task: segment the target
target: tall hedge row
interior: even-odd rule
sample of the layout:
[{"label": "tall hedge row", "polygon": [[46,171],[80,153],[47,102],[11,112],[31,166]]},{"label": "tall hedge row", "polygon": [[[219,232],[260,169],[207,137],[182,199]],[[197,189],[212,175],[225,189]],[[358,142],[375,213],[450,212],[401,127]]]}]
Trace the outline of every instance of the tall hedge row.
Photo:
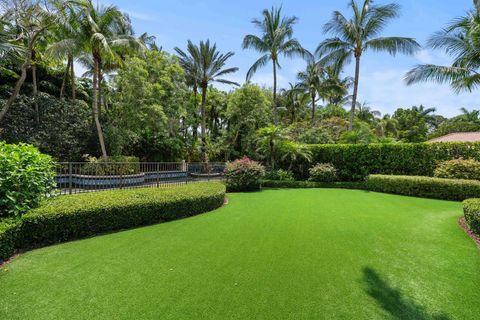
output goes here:
[{"label": "tall hedge row", "polygon": [[[308,146],[312,152],[312,160],[309,165],[303,160],[298,160],[294,167],[299,178],[308,178],[308,168],[317,163],[332,163],[337,170],[339,179],[345,181],[361,180],[370,174],[389,174],[400,175],[433,176],[437,162],[461,158],[470,158],[480,160],[480,143],[403,143],[401,144],[380,144],[358,145],[314,145]],[[285,169],[290,164],[285,163]]]},{"label": "tall hedge row", "polygon": [[67,196],[61,196],[47,201],[41,206],[24,215],[18,219],[8,219],[0,220],[0,261],[6,259],[19,249],[61,242],[97,234],[178,219],[213,210],[221,206],[225,196],[225,186],[220,183],[196,183],[188,185],[163,189],[148,188],[108,191]]}]

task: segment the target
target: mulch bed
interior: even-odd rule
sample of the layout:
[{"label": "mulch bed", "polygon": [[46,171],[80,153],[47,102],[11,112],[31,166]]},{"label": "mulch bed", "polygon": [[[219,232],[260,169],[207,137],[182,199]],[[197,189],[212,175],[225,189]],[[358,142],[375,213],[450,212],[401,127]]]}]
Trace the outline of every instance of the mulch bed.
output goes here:
[{"label": "mulch bed", "polygon": [[477,245],[479,248],[480,250],[480,236],[479,236],[472,232],[466,223],[464,217],[460,217],[458,221],[459,226],[468,234]]}]

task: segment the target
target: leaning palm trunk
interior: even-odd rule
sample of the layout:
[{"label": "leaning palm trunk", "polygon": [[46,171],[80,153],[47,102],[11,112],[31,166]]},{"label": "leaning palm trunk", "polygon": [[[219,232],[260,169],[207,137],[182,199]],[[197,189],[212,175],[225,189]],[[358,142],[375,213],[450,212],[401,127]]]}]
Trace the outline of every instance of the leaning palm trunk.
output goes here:
[{"label": "leaning palm trunk", "polygon": [[353,123],[355,112],[357,100],[358,90],[359,81],[360,63],[360,55],[356,56],[355,77],[354,84],[354,88],[352,100],[352,104],[350,112],[349,127],[349,131],[353,131]]},{"label": "leaning palm trunk", "polygon": [[99,117],[98,100],[98,82],[100,70],[99,69],[99,60],[94,54],[94,61],[93,84],[93,90],[92,107],[93,115],[99,141],[101,147],[102,155],[105,159],[107,157],[107,153],[104,141],[102,129]]}]

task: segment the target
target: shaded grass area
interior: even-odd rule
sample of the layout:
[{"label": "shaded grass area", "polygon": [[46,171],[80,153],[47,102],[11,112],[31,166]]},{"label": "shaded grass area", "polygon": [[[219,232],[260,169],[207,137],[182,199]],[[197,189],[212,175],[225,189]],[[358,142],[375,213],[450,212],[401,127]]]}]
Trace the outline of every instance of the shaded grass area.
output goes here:
[{"label": "shaded grass area", "polygon": [[462,213],[461,203],[414,198],[352,190],[316,189],[270,190],[246,194],[229,194],[229,205],[213,212],[173,222],[72,242],[28,252],[7,265],[8,271],[0,273],[0,319],[7,319],[320,319],[476,319],[480,313],[480,251],[455,222]]}]

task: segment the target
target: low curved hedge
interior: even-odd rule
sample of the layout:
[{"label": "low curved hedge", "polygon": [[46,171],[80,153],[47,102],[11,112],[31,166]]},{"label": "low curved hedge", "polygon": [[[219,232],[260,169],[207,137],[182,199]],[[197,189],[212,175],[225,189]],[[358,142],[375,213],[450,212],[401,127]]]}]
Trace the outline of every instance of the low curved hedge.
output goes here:
[{"label": "low curved hedge", "polygon": [[475,233],[480,236],[480,199],[476,198],[477,199],[469,199],[464,201],[463,203],[463,207],[464,211],[465,221],[471,230]]},{"label": "low curved hedge", "polygon": [[108,191],[59,197],[46,201],[42,206],[29,212],[17,220],[11,219],[0,221],[0,261],[9,258],[16,250],[50,244],[85,237],[101,233],[125,229],[183,218],[210,211],[219,207],[223,204],[225,193],[225,186],[220,183],[196,183],[182,186],[163,189],[148,188]]},{"label": "low curved hedge", "polygon": [[480,181],[472,180],[466,180],[448,179],[419,176],[405,176],[383,175],[370,175],[367,179],[365,185],[365,189],[372,191],[396,194],[419,197],[431,198],[447,200],[460,201],[470,198],[480,197]]},{"label": "low curved hedge", "polygon": [[262,187],[271,188],[293,188],[291,189],[300,188],[329,188],[352,189],[365,189],[365,182],[359,181],[361,182],[351,182],[347,181],[343,182],[325,182],[303,181],[299,181],[277,180],[261,180]]}]

